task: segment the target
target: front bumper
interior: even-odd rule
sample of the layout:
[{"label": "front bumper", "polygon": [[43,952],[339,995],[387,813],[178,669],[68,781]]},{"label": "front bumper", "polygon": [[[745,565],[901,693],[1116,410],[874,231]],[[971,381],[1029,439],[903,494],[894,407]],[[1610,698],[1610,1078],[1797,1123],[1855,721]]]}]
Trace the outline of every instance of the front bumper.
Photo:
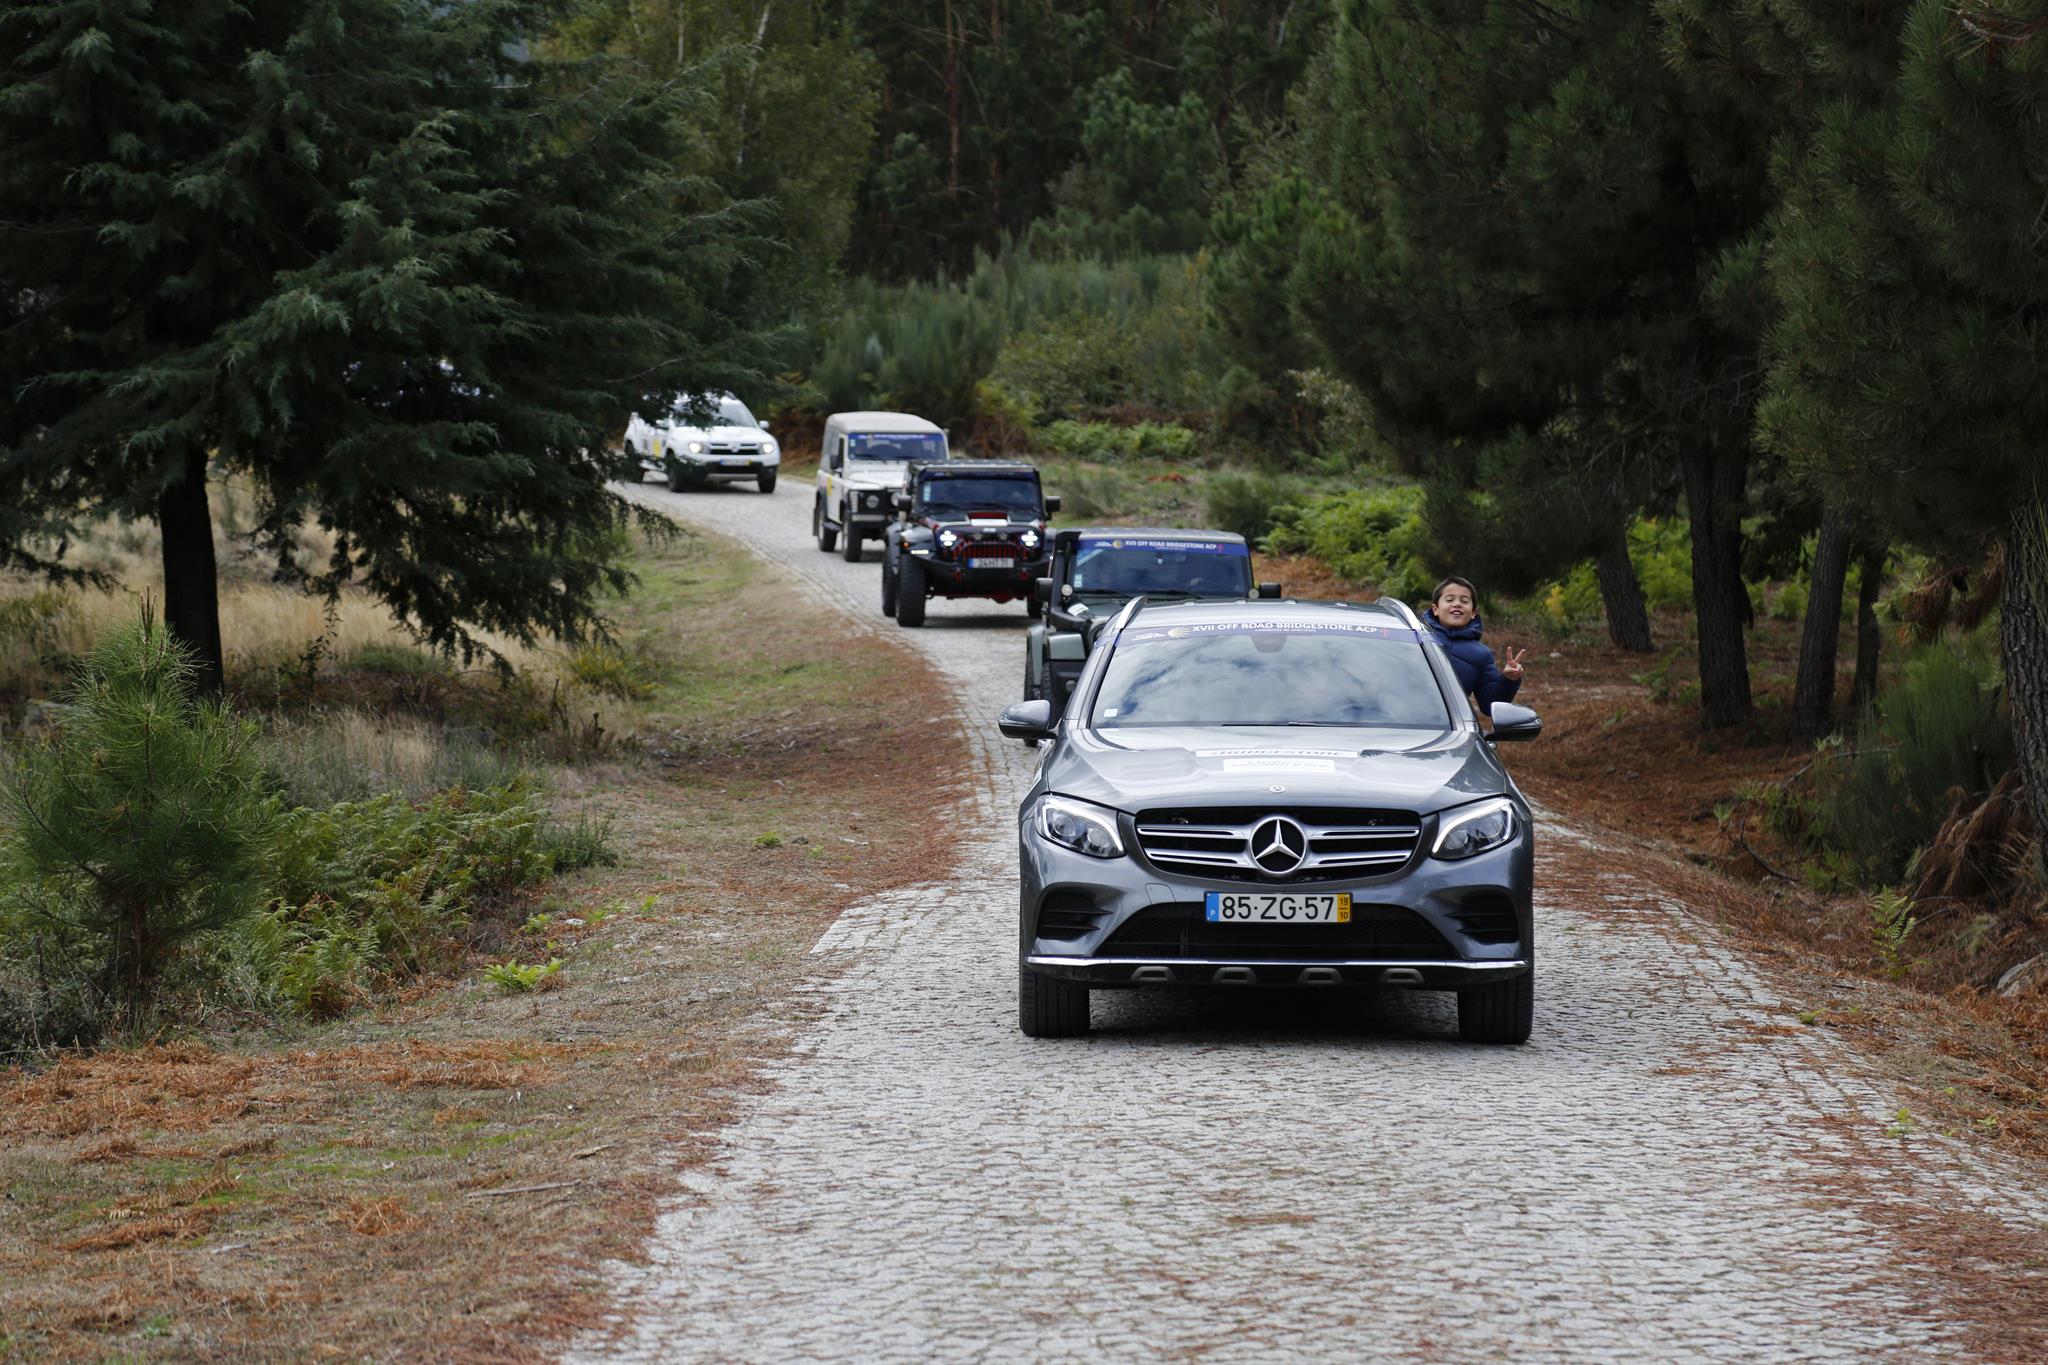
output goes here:
[{"label": "front bumper", "polygon": [[1018,560],[999,568],[973,568],[961,563],[933,556],[916,555],[923,565],[928,591],[940,597],[978,597],[999,596],[1011,598],[1028,596],[1036,579],[1047,574],[1049,559]]},{"label": "front bumper", "polygon": [[[1167,872],[1132,852],[1113,859],[1094,859],[1048,842],[1027,825],[1020,826],[1020,958],[1032,970],[1099,987],[1170,985],[1387,986],[1451,990],[1515,977],[1533,969],[1532,875],[1533,837],[1526,824],[1517,840],[1474,858],[1446,862],[1418,852],[1398,870],[1369,877],[1269,885]],[[1206,893],[1262,890],[1351,892],[1354,913],[1351,925],[1216,925],[1202,918]],[[1423,841],[1433,837],[1434,822],[1426,822]],[[1134,848],[1125,819],[1126,848]]]},{"label": "front bumper", "polygon": [[660,460],[642,460],[642,467],[650,472],[666,475],[672,472],[686,472],[695,478],[706,480],[731,479],[756,479],[761,473],[779,470],[779,455],[764,456],[705,456],[699,457],[665,456]]}]

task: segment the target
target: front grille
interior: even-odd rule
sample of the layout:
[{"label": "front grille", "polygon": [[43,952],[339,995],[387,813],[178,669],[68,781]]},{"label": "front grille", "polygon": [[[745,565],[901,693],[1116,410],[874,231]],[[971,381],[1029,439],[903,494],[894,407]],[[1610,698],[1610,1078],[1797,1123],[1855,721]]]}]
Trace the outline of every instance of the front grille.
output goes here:
[{"label": "front grille", "polygon": [[1521,935],[1519,921],[1514,904],[1508,897],[1497,895],[1480,895],[1470,899],[1451,914],[1464,934],[1477,942],[1487,944],[1511,944],[1519,942]]},{"label": "front grille", "polygon": [[1237,961],[1265,959],[1343,960],[1357,958],[1436,960],[1459,957],[1444,938],[1422,917],[1404,907],[1354,903],[1351,923],[1315,925],[1208,922],[1202,902],[1151,905],[1124,922],[1095,952],[1095,956],[1155,960],[1186,958]]},{"label": "front grille", "polygon": [[1075,940],[1085,937],[1096,930],[1107,913],[1084,894],[1071,891],[1054,891],[1041,904],[1036,929],[1037,938],[1060,940]]},{"label": "front grille", "polygon": [[1022,548],[1017,542],[1004,540],[963,541],[954,553],[961,558],[1005,558],[1013,560],[1022,558]]},{"label": "front grille", "polygon": [[[1284,883],[1387,874],[1409,862],[1421,835],[1418,817],[1413,812],[1341,808],[1242,808],[1153,809],[1136,815],[1137,841],[1147,860],[1164,869],[1230,880]],[[1276,875],[1259,861],[1262,850],[1253,848],[1253,833],[1275,815],[1293,821],[1306,837],[1306,852],[1294,870]]]}]

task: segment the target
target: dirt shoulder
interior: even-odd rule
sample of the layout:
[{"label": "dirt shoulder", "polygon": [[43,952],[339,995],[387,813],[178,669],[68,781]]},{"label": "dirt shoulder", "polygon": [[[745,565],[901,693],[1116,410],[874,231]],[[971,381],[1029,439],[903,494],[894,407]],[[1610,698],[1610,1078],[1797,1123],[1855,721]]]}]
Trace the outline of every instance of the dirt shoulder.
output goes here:
[{"label": "dirt shoulder", "polygon": [[[620,862],[558,882],[538,905],[518,907],[495,952],[464,975],[326,1025],[278,1029],[209,1018],[191,1036],[139,1049],[109,1049],[0,1077],[0,1358],[532,1359],[603,1311],[605,1258],[636,1254],[681,1160],[691,1160],[805,1014],[809,946],[844,904],[927,875],[942,858],[929,798],[908,809],[894,793],[969,766],[931,670],[887,638],[852,633],[734,543],[695,533],[648,554],[643,588],[621,611],[627,642],[670,665],[630,709],[628,743],[555,779],[557,811],[610,821]],[[564,963],[529,992],[508,992],[482,975],[490,959],[538,964]]]}]

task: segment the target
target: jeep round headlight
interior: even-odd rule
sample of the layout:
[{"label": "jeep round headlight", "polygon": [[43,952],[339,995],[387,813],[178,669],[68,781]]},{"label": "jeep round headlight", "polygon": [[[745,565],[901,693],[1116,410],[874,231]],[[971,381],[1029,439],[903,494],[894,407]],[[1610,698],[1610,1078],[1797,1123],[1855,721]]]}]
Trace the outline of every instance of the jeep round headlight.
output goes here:
[{"label": "jeep round headlight", "polygon": [[1040,538],[1037,532],[1033,530],[1025,530],[1019,538],[1022,545],[1027,549],[1034,549],[1038,546]]},{"label": "jeep round headlight", "polygon": [[1448,860],[1467,858],[1499,847],[1510,841],[1518,831],[1514,804],[1503,798],[1496,798],[1446,812],[1442,817],[1431,856]]},{"label": "jeep round headlight", "polygon": [[1120,856],[1124,850],[1116,826],[1114,813],[1105,808],[1074,799],[1048,796],[1041,802],[1037,816],[1039,834],[1051,842],[1091,857],[1108,858]]},{"label": "jeep round headlight", "polygon": [[944,548],[951,548],[959,542],[959,536],[953,531],[949,529],[939,531],[937,537],[938,543]]},{"label": "jeep round headlight", "polygon": [[686,450],[692,454],[702,454],[705,448],[704,443],[700,440],[692,440],[686,443]]},{"label": "jeep round headlight", "polygon": [[880,493],[870,492],[863,494],[861,500],[864,507],[870,509],[880,507]]}]

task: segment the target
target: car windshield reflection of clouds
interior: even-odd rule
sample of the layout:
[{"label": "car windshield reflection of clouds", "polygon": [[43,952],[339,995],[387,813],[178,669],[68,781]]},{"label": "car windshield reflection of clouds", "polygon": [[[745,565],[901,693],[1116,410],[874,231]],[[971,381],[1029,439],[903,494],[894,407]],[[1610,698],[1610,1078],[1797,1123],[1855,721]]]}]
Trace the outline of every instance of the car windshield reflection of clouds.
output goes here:
[{"label": "car windshield reflection of clouds", "polygon": [[1084,544],[1076,555],[1068,584],[1077,592],[1103,592],[1128,596],[1176,591],[1215,596],[1242,596],[1251,593],[1250,558],[1238,546],[1236,554],[1205,549],[1160,549]]},{"label": "car windshield reflection of clouds", "polygon": [[[1409,630],[1377,627],[1304,629],[1281,625],[1261,630],[1232,626],[1133,628],[1120,637],[1095,702],[1091,723],[1096,727],[1314,725],[1445,729],[1450,718],[1423,649]],[[1212,633],[1175,635],[1193,629]]]},{"label": "car windshield reflection of clouds", "polygon": [[[757,427],[758,423],[743,403],[730,396],[701,400],[708,411],[700,424],[733,427]],[[672,411],[675,424],[690,426],[700,426],[699,418],[693,414],[693,404],[700,400],[686,394],[677,401]]]},{"label": "car windshield reflection of clouds", "polygon": [[912,461],[938,461],[946,458],[945,437],[937,433],[853,433],[847,437],[849,458],[857,460],[899,462]]}]

